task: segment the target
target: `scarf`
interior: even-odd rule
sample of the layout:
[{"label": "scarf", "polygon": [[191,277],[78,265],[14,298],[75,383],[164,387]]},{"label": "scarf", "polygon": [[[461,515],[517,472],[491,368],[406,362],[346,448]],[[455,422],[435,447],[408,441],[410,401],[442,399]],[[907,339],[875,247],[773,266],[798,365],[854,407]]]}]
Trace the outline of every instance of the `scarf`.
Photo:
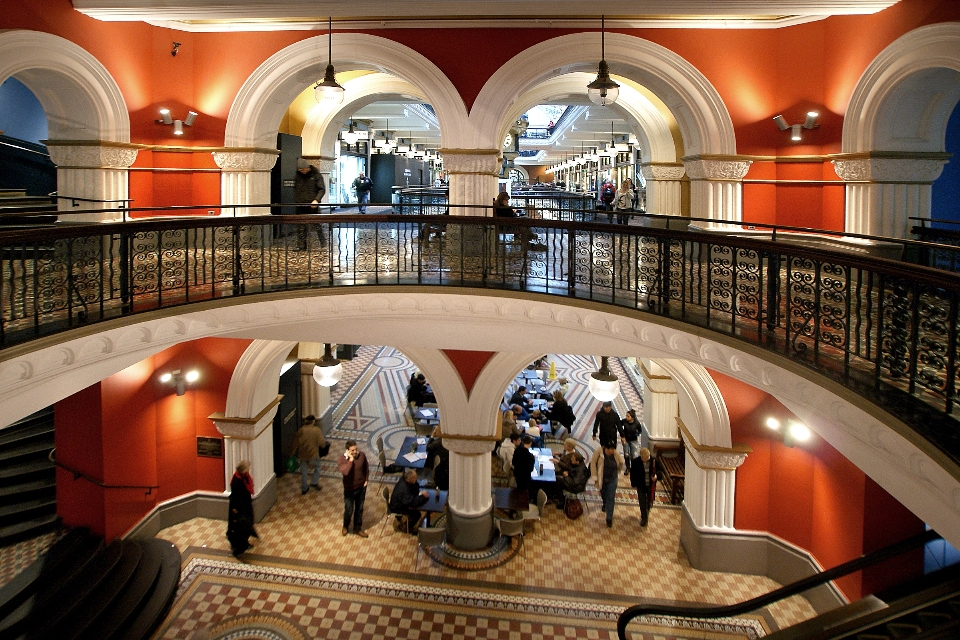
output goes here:
[{"label": "scarf", "polygon": [[233,478],[235,479],[240,478],[244,483],[245,487],[250,495],[252,496],[254,492],[254,485],[252,477],[249,473],[245,473],[241,475],[239,472],[235,472]]}]

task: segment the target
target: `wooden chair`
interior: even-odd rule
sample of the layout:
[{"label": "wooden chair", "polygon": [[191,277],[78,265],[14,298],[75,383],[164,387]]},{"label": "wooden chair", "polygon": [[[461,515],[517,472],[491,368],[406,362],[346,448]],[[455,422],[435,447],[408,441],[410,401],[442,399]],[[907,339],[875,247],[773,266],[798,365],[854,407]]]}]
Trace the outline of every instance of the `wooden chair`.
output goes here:
[{"label": "wooden chair", "polygon": [[656,466],[659,479],[666,484],[671,496],[671,504],[680,504],[683,500],[684,494],[685,466],[684,447],[681,439],[679,446],[671,445],[654,445],[654,451],[656,455]]},{"label": "wooden chair", "polygon": [[520,536],[521,540],[520,547],[521,554],[525,556],[525,552],[523,547],[524,529],[525,520],[521,519],[508,519],[495,517],[494,522],[497,529],[500,535],[508,537]]},{"label": "wooden chair", "polygon": [[421,527],[418,532],[418,542],[415,571],[419,570],[419,560],[421,552],[428,547],[432,547],[442,545],[445,539],[445,528],[441,527]]},{"label": "wooden chair", "polygon": [[381,490],[380,494],[385,506],[385,516],[382,523],[379,537],[383,538],[383,529],[389,519],[390,521],[391,516],[397,519],[401,524],[403,526],[408,528],[408,519],[406,515],[402,514],[394,514],[389,511],[390,492],[388,487],[384,486]]}]

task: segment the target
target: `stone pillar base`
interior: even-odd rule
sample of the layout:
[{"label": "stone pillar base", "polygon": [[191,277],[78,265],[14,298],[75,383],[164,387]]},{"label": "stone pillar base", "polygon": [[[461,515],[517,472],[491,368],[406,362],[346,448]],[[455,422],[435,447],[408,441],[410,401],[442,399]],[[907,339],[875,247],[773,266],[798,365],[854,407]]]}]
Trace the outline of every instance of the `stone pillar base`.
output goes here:
[{"label": "stone pillar base", "polygon": [[461,550],[476,550],[486,548],[492,543],[494,532],[492,507],[487,512],[476,515],[464,515],[458,514],[451,510],[448,511],[446,520],[447,544]]}]

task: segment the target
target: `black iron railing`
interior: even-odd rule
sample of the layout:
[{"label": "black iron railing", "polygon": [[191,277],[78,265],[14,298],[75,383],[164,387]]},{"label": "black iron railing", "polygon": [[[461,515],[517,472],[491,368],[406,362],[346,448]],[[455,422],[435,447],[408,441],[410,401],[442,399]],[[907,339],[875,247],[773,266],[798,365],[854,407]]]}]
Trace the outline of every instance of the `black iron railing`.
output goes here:
[{"label": "black iron railing", "polygon": [[959,462],[960,450],[956,420],[960,275],[900,262],[762,239],[701,232],[594,223],[462,216],[305,215],[222,218],[185,218],[0,232],[0,350],[82,325],[211,300],[309,288],[396,284],[518,290],[603,303],[676,320],[748,342],[799,363],[846,386],[899,417]]}]

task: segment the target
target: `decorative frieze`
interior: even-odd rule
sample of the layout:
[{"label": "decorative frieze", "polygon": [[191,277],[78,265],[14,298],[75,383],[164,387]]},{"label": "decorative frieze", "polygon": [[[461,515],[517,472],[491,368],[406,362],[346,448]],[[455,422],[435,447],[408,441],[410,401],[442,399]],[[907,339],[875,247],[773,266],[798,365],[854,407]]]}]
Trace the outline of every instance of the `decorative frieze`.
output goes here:
[{"label": "decorative frieze", "polygon": [[267,172],[271,171],[279,156],[279,151],[214,151],[213,155],[215,163],[224,171],[241,172]]},{"label": "decorative frieze", "polygon": [[719,158],[713,159],[691,158],[684,158],[683,163],[686,173],[692,180],[711,180],[738,181],[742,180],[750,168],[752,161],[737,159],[725,159]]},{"label": "decorative frieze", "polygon": [[440,149],[443,159],[444,168],[451,174],[472,174],[496,176],[500,174],[501,166],[500,151],[496,149]]},{"label": "decorative frieze", "polygon": [[702,469],[725,470],[734,470],[743,464],[747,456],[752,450],[748,445],[736,444],[732,447],[728,448],[700,445],[685,426],[678,416],[676,420],[683,437],[685,449],[696,465]]},{"label": "decorative frieze", "polygon": [[138,147],[130,145],[122,145],[115,143],[104,144],[99,141],[47,141],[47,148],[52,161],[60,169],[127,169],[135,162],[138,152]]},{"label": "decorative frieze", "polygon": [[933,153],[921,155],[911,153],[909,157],[875,157],[833,158],[832,163],[838,176],[846,182],[860,182],[914,184],[930,184],[939,178],[948,159],[947,154]]},{"label": "decorative frieze", "polygon": [[683,164],[677,163],[645,163],[641,165],[641,173],[645,180],[668,181],[678,181],[682,179],[685,173],[685,168]]}]

